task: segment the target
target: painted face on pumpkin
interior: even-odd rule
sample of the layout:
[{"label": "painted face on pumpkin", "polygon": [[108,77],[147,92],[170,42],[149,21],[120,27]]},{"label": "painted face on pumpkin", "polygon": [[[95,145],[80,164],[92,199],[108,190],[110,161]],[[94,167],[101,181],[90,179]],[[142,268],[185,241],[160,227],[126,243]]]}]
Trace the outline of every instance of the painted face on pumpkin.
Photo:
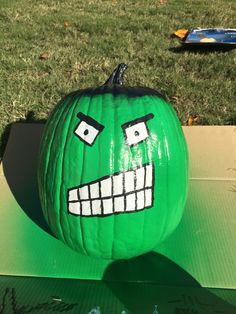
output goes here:
[{"label": "painted face on pumpkin", "polygon": [[[91,182],[68,189],[68,209],[69,213],[78,216],[105,216],[114,214],[129,213],[140,211],[153,206],[154,196],[153,198],[154,178],[154,163],[151,162],[132,169],[111,174],[95,180]],[[140,144],[149,137],[148,120],[152,119],[154,115],[150,113],[146,115],[125,123],[121,125],[124,137],[124,142],[130,147]],[[77,117],[81,120],[73,133],[83,142],[87,145],[91,146],[95,143],[96,139],[105,127],[91,117],[80,112]]]},{"label": "painted face on pumpkin", "polygon": [[91,88],[69,94],[58,103],[48,120],[41,143],[38,170],[39,193],[44,215],[53,233],[70,247],[83,254],[95,257],[112,259],[129,258],[148,252],[167,237],[178,224],[182,216],[187,194],[188,172],[188,157],[186,144],[180,124],[174,110],[159,93],[150,88],[122,86],[122,74],[127,66],[121,63],[114,71],[105,84],[97,88]]}]

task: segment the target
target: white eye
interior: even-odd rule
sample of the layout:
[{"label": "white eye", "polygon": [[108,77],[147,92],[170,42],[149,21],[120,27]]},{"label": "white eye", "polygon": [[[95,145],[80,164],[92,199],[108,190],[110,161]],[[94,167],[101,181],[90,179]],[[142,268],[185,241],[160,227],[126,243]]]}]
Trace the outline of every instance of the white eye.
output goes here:
[{"label": "white eye", "polygon": [[90,117],[85,115],[84,114],[80,112],[78,115],[78,116],[81,120],[80,122],[77,126],[74,132],[82,141],[91,146],[92,146],[95,140],[98,135],[103,129],[104,127],[96,121]]},{"label": "white eye", "polygon": [[149,114],[131,121],[125,123],[121,126],[123,130],[124,136],[126,140],[126,142],[129,146],[133,146],[145,140],[149,137],[149,133],[148,129],[147,124],[146,122],[154,117],[153,113],[149,113]]},{"label": "white eye", "polygon": [[145,122],[140,122],[136,124],[126,128],[124,130],[127,144],[130,146],[135,145],[143,141],[148,138],[149,134],[148,135],[148,130]]},{"label": "white eye", "polygon": [[81,121],[77,127],[75,131],[75,134],[79,136],[81,140],[82,140],[87,143],[87,144],[92,145],[97,136],[99,132],[96,128],[88,124],[84,121]]}]

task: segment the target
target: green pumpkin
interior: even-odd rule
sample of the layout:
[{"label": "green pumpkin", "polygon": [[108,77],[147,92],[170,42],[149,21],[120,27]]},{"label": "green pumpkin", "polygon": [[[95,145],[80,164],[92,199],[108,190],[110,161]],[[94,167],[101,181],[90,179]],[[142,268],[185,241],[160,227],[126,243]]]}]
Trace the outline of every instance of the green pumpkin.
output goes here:
[{"label": "green pumpkin", "polygon": [[100,258],[113,259],[130,258],[150,251],[168,236],[177,226],[182,216],[187,194],[188,174],[188,158],[187,147],[180,123],[170,104],[155,90],[144,87],[126,87],[122,85],[123,73],[127,66],[121,63],[103,86],[74,92],[62,99],[56,107],[47,122],[41,142],[38,173],[38,180],[41,203],[45,218],[53,233],[70,247],[83,254]]}]

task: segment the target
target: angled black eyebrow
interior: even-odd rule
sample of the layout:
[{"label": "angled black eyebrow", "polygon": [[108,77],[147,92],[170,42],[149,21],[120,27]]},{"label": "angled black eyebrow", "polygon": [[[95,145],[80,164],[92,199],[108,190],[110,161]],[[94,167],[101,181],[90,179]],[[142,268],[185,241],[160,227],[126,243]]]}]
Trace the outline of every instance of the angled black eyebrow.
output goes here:
[{"label": "angled black eyebrow", "polygon": [[155,116],[151,113],[148,114],[144,116],[133,120],[125,123],[121,125],[122,129],[124,129],[131,126],[141,122],[145,122],[153,118]]},{"label": "angled black eyebrow", "polygon": [[95,120],[89,116],[85,115],[81,112],[80,111],[77,115],[78,118],[84,121],[90,125],[94,127],[99,131],[101,132],[104,128],[104,126],[99,123]]}]

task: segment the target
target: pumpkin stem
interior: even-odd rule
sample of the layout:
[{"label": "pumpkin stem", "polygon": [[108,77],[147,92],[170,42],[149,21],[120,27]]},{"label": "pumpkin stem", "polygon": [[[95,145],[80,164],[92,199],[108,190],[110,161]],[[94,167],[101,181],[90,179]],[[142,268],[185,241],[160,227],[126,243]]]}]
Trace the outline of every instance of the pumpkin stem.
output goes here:
[{"label": "pumpkin stem", "polygon": [[121,63],[115,68],[113,72],[105,83],[104,85],[115,85],[113,84],[123,85],[123,76],[124,72],[128,67],[128,65],[123,63]]}]

